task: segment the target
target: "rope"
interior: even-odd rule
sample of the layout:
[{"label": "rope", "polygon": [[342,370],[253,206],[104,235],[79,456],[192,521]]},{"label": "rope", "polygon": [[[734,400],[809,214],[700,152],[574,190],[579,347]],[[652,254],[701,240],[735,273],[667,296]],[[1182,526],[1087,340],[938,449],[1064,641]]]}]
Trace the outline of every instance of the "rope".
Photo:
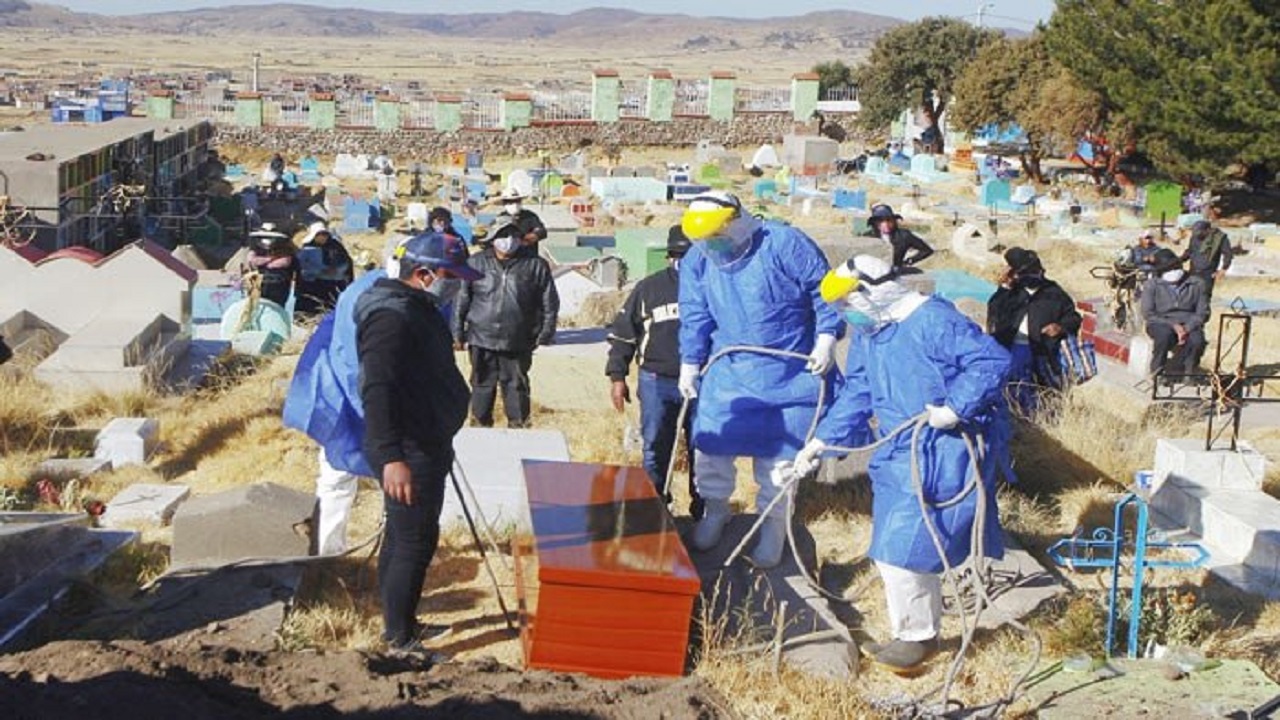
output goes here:
[{"label": "rope", "polygon": [[[920,434],[927,422],[927,413],[923,412],[908,419],[871,444],[860,447],[827,446],[827,450],[848,454],[873,452],[909,429],[911,433],[911,476],[922,519],[943,567],[943,576],[952,592],[961,621],[961,645],[949,667],[943,684],[914,699],[912,705],[918,709],[929,699],[941,693],[943,715],[951,704],[951,692],[956,678],[962,669],[983,611],[994,603],[985,582],[985,531],[987,519],[988,493],[981,469],[981,460],[984,455],[981,433],[975,436],[962,429],[959,432],[967,447],[972,478],[953,497],[931,502],[926,497],[920,465]],[[970,574],[969,588],[974,600],[972,619],[966,609],[964,594],[956,572],[948,560],[941,536],[931,517],[931,512],[953,507],[972,494],[976,493],[975,515],[970,538],[970,555],[975,564],[975,571]],[[801,478],[794,475],[783,483],[778,494],[760,511],[756,520],[722,565],[727,568],[735,561],[778,503],[786,498],[786,528],[792,555],[807,584],[822,596],[834,601],[851,604],[852,600],[827,592],[808,572],[798,553],[793,527],[796,487]],[[1033,656],[1025,671],[1013,682],[1005,695],[990,703],[969,709],[967,713],[988,712],[994,714],[1016,701],[1040,661],[1043,645],[1038,635],[1025,624],[1013,618],[1007,618],[1008,623],[1031,640],[1034,646]],[[699,374],[705,377],[711,365],[730,354],[742,352],[808,361],[809,356],[799,353],[754,346],[736,345],[724,348],[710,357]],[[822,377],[815,376],[819,386],[815,415],[805,435],[806,444],[814,438],[823,410],[826,388]],[[686,397],[678,417],[677,433],[683,429],[689,401]],[[668,468],[666,487],[671,487],[675,452]]]}]

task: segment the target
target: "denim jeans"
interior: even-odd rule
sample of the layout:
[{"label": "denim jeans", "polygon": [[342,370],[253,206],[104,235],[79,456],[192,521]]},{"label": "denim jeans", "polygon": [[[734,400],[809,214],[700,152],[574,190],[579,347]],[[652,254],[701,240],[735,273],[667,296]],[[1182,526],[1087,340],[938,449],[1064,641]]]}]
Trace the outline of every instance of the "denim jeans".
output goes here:
[{"label": "denim jeans", "polygon": [[[666,492],[665,483],[677,435],[677,422],[683,399],[678,389],[677,378],[661,376],[654,373],[640,370],[637,393],[641,414],[641,432],[643,439],[643,466],[660,496]],[[690,472],[691,513],[696,517],[700,517],[702,504],[693,484],[693,462],[691,451],[687,459]],[[691,428],[695,405],[691,404],[685,419],[686,438]]]},{"label": "denim jeans", "polygon": [[384,639],[394,645],[401,645],[413,639],[417,630],[416,614],[428,567],[433,558],[439,539],[439,522],[446,485],[445,481],[454,460],[451,448],[429,454],[406,442],[406,461],[411,469],[414,505],[406,505],[384,494],[385,529],[378,561],[378,582],[384,622]]}]

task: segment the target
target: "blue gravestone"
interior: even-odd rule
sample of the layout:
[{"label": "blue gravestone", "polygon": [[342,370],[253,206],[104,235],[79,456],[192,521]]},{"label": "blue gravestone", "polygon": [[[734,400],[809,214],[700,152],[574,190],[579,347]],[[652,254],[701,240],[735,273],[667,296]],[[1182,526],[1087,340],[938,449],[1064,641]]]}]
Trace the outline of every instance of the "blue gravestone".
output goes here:
[{"label": "blue gravestone", "polygon": [[372,209],[369,202],[350,197],[346,197],[343,202],[343,216],[344,220],[343,227],[344,231],[356,233],[368,232],[371,228],[370,223]]},{"label": "blue gravestone", "polygon": [[1010,184],[1007,180],[995,179],[989,179],[982,185],[981,198],[981,204],[986,207],[999,206],[1003,203],[1008,203],[1011,198],[1011,191]]},{"label": "blue gravestone", "polygon": [[843,188],[835,189],[833,200],[833,206],[838,209],[866,209],[867,198],[865,190],[858,189],[858,190]]}]

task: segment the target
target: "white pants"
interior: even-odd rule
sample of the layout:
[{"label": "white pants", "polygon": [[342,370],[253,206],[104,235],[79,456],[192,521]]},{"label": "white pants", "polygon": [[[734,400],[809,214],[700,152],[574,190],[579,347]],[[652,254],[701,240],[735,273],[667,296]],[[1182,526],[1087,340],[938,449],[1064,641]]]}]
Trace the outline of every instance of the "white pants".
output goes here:
[{"label": "white pants", "polygon": [[942,606],[942,594],[941,575],[932,573],[919,573],[877,561],[876,565],[881,575],[884,586],[892,638],[912,642],[926,641],[938,636],[941,628]]},{"label": "white pants", "polygon": [[319,471],[316,482],[316,493],[319,504],[318,551],[321,555],[341,554],[347,550],[347,525],[353,503],[358,487],[357,477],[351,473],[339,470],[330,465],[323,447],[319,450]]},{"label": "white pants", "polygon": [[[727,501],[732,494],[736,484],[735,456],[711,455],[695,450],[695,483],[699,493],[704,500]],[[762,512],[777,495],[787,478],[783,471],[789,459],[752,457],[754,479],[758,486],[756,504],[758,511]],[[783,500],[774,505],[771,516],[780,518],[785,516],[787,501]]]}]

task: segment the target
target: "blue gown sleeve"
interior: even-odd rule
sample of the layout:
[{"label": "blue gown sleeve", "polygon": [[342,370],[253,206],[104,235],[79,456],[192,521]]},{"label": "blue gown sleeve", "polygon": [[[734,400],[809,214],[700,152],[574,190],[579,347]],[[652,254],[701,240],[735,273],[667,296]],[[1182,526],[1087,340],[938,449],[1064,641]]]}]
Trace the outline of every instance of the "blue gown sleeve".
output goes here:
[{"label": "blue gown sleeve", "polygon": [[698,246],[694,245],[680,262],[679,271],[678,297],[680,321],[679,340],[681,363],[702,366],[710,356],[711,338],[716,326],[708,306],[703,278],[706,266],[706,260]]},{"label": "blue gown sleeve", "polygon": [[816,334],[827,334],[837,337],[842,335],[845,324],[833,306],[823,300],[820,293],[820,285],[823,278],[830,268],[825,256],[815,242],[807,234],[790,227],[789,246],[795,251],[784,265],[795,273],[794,278],[809,294],[814,313]]},{"label": "blue gown sleeve", "polygon": [[843,384],[818,426],[815,437],[827,444],[845,447],[861,447],[871,443],[873,439],[869,424],[873,411],[871,394],[867,373],[856,341],[850,343]]},{"label": "blue gown sleeve", "polygon": [[942,322],[926,329],[933,337],[931,342],[925,342],[931,360],[941,367],[948,367],[946,375],[950,376],[945,403],[963,419],[970,419],[999,403],[1010,369],[1010,355],[994,338],[983,333],[977,325],[957,312],[942,316]]}]

